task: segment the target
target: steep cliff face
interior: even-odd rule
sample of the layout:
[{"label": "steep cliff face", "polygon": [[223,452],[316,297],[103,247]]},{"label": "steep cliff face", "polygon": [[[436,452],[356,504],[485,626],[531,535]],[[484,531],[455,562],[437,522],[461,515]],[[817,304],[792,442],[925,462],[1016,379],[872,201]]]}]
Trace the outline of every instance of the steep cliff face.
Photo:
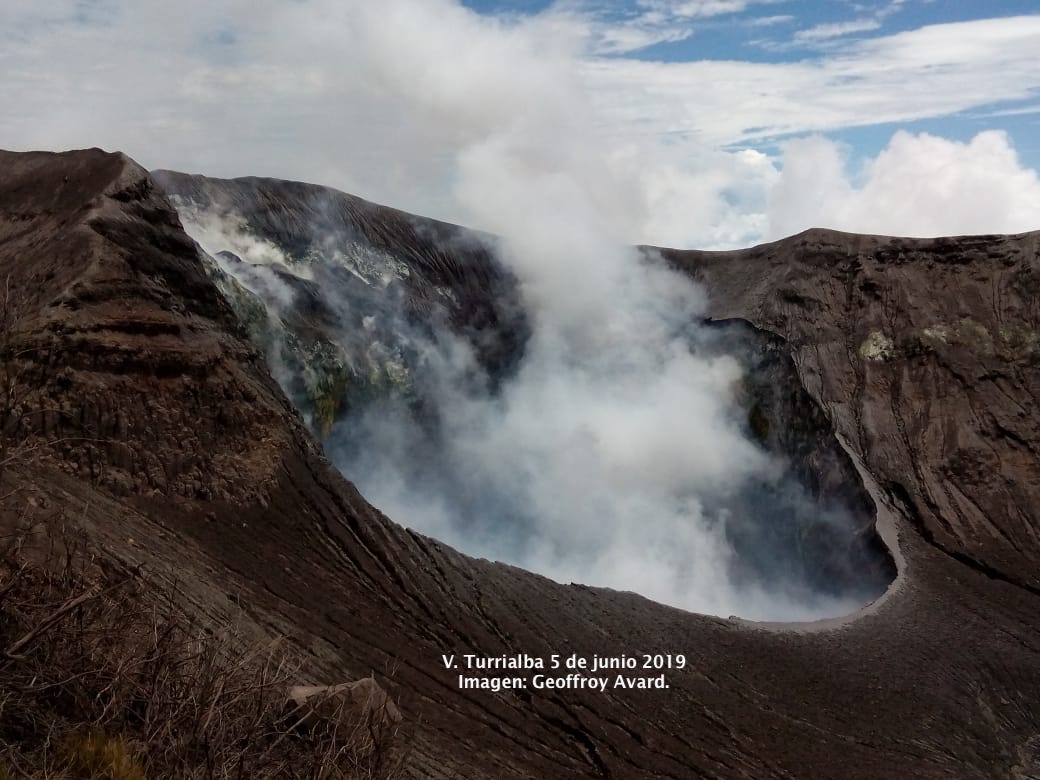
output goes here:
[{"label": "steep cliff face", "polygon": [[669,259],[698,276],[713,292],[713,305],[720,316],[741,316],[785,337],[808,389],[825,404],[837,430],[927,541],[968,566],[1036,593],[1040,582],[1035,555],[1040,482],[1037,478],[1040,431],[1035,410],[1040,379],[1040,234],[914,240],[861,236],[814,230],[784,241],[737,253],[670,252]]},{"label": "steep cliff face", "polygon": [[[813,232],[768,246],[730,254],[668,253],[669,259],[704,280],[717,318],[742,318],[783,339],[770,341],[781,363],[789,353],[801,384],[843,441],[901,571],[889,593],[852,619],[823,626],[767,627],[695,615],[612,590],[562,585],[514,568],[468,558],[429,538],[403,530],[367,504],[323,459],[199,261],[174,212],[147,174],[123,156],[94,151],[0,156],[0,269],[23,300],[14,330],[28,393],[17,440],[37,443],[37,453],[3,478],[68,511],[111,555],[182,581],[186,607],[233,619],[256,634],[287,633],[308,654],[315,683],[376,673],[417,728],[411,768],[416,777],[1029,777],[1040,773],[1037,541],[1037,236],[909,241]],[[645,652],[684,653],[689,665],[661,691],[460,691],[441,654],[619,655]],[[827,453],[778,431],[788,415],[764,412],[762,432],[825,460]],[[759,403],[801,414],[760,392]]]},{"label": "steep cliff face", "polygon": [[122,496],[234,501],[262,492],[274,480],[280,451],[295,435],[281,423],[283,400],[255,351],[236,337],[238,326],[232,312],[201,269],[194,246],[145,171],[127,159],[95,150],[70,157],[41,154],[3,156],[4,255],[0,270],[8,285],[17,343],[26,365],[20,375],[27,392],[15,412],[21,427],[14,433],[40,449],[41,457],[70,474]]},{"label": "steep cliff face", "polygon": [[405,315],[426,323],[443,317],[472,342],[482,364],[494,375],[508,370],[522,353],[526,332],[512,276],[496,261],[490,248],[493,238],[443,222],[417,217],[324,187],[304,183],[255,178],[224,180],[161,170],[151,174],[186,220],[196,220],[199,229],[220,228],[227,234],[240,230],[268,243],[293,270],[306,278],[324,271],[330,273],[330,282],[341,288],[352,282],[389,288],[389,297],[400,290]]},{"label": "steep cliff face", "polygon": [[[894,561],[875,530],[876,508],[850,457],[835,436],[828,416],[818,399],[805,390],[785,341],[773,332],[752,326],[746,321],[730,319],[711,322],[719,347],[742,358],[743,365],[743,402],[752,436],[769,452],[780,455],[793,473],[790,483],[804,499],[795,504],[774,492],[754,495],[748,505],[728,531],[736,554],[747,562],[748,574],[769,569],[769,561],[754,562],[758,557],[801,569],[800,578],[811,591],[825,593],[855,593],[864,602],[883,592],[896,576]],[[748,518],[767,518],[750,529]],[[764,527],[767,543],[755,532]]]}]

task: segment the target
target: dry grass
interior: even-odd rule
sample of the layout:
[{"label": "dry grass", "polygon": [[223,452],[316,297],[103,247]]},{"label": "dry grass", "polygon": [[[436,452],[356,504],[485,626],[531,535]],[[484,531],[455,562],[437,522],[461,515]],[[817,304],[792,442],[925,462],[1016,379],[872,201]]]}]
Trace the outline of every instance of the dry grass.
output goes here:
[{"label": "dry grass", "polygon": [[184,613],[175,586],[160,587],[91,553],[81,539],[58,522],[33,524],[34,510],[11,484],[31,484],[31,465],[47,441],[33,443],[34,421],[47,411],[39,396],[45,377],[31,359],[34,350],[23,345],[21,327],[34,309],[8,277],[0,280],[0,527],[17,529],[5,537],[0,529],[0,780],[155,780],[304,778],[388,780],[402,775],[406,756],[397,724],[389,725],[375,716],[335,711],[318,718],[287,709],[287,688],[301,682],[298,661],[285,641],[250,645],[231,629],[204,625]]},{"label": "dry grass", "polygon": [[116,780],[215,778],[390,778],[402,776],[404,759],[396,729],[361,718],[345,733],[336,716],[300,729],[300,712],[286,712],[286,688],[299,681],[298,666],[284,641],[246,647],[231,630],[215,632],[187,618],[178,608],[177,594],[171,587],[161,594],[133,572],[110,569],[89,574],[76,563],[85,557],[64,544],[60,556],[52,550],[42,561],[26,552],[27,534],[21,531],[0,544],[0,778],[82,778]]}]

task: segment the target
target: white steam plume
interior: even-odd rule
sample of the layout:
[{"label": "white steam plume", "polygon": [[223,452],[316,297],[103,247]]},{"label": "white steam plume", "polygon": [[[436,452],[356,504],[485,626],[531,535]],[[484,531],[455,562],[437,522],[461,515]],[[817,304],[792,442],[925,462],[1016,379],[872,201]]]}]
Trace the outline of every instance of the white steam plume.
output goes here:
[{"label": "white steam plume", "polygon": [[[611,586],[698,611],[775,618],[804,617],[850,605],[793,603],[787,596],[732,582],[726,572],[732,552],[723,535],[724,512],[712,510],[751,479],[770,480],[770,460],[742,435],[732,389],[741,372],[732,357],[703,357],[691,351],[691,325],[702,312],[702,294],[689,280],[659,266],[640,263],[627,241],[641,232],[650,212],[637,159],[653,159],[653,147],[638,154],[599,132],[596,117],[566,67],[566,36],[546,28],[540,38],[492,25],[450,2],[400,2],[357,8],[354,45],[366,52],[369,73],[384,89],[425,112],[460,111],[491,105],[469,129],[472,138],[457,157],[455,195],[479,224],[502,236],[499,255],[519,279],[533,331],[520,371],[498,394],[461,393],[459,378],[467,370],[465,353],[443,361],[437,404],[444,429],[444,451],[423,457],[414,429],[382,408],[347,435],[366,440],[343,467],[371,500],[400,522],[441,537],[468,552],[504,559],[562,580]],[[501,46],[522,79],[466,67],[470,45]],[[456,41],[415,34],[432,27],[458,37]],[[394,49],[394,40],[413,41],[408,53]]]}]

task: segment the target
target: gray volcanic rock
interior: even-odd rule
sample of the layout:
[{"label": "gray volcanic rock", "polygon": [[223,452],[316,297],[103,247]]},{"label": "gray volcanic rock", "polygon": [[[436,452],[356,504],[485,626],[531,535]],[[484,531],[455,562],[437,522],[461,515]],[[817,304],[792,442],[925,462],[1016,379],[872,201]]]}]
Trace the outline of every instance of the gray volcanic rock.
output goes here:
[{"label": "gray volcanic rock", "polygon": [[258,178],[223,180],[158,170],[152,174],[176,206],[190,232],[203,240],[212,254],[213,277],[271,363],[284,369],[278,375],[293,404],[303,412],[314,432],[324,440],[337,420],[388,394],[404,396],[417,407],[424,402],[414,386],[424,344],[434,343],[446,328],[469,342],[479,367],[493,385],[510,374],[522,357],[528,334],[527,321],[520,310],[515,279],[493,258],[493,237],[374,204],[348,194],[310,184]]},{"label": "gray volcanic rock", "polygon": [[514,279],[496,261],[490,248],[493,237],[446,223],[415,216],[324,187],[303,183],[251,177],[224,180],[160,169],[151,175],[182,212],[231,218],[260,236],[274,238],[290,264],[312,269],[323,255],[339,255],[339,262],[357,278],[382,273],[383,269],[365,267],[372,254],[380,255],[403,271],[402,278],[391,281],[404,289],[408,309],[418,317],[427,319],[438,309],[473,342],[481,362],[494,373],[507,370],[522,353],[527,333],[517,307]]},{"label": "gray volcanic rock", "polygon": [[[173,209],[148,175],[125,157],[91,150],[61,154],[0,154],[0,271],[25,301],[15,331],[32,387],[18,441],[36,441],[40,455],[3,476],[68,510],[113,556],[181,579],[186,605],[204,615],[234,619],[258,635],[286,632],[309,656],[313,679],[354,679],[374,674],[415,728],[411,770],[415,777],[1023,778],[1040,775],[1040,647],[1037,420],[1038,236],[909,241],[812,232],[764,247],[726,254],[666,253],[708,285],[717,318],[743,318],[783,339],[801,382],[843,440],[900,570],[888,594],[852,618],[819,626],[760,626],[691,614],[623,592],[558,584],[521,570],[463,556],[438,542],[400,528],[373,508],[325,461],[203,268]],[[460,690],[441,654],[684,654],[690,663],[668,675],[668,690]]]},{"label": "gray volcanic rock", "polygon": [[880,595],[896,577],[895,564],[875,530],[876,511],[872,499],[862,483],[851,458],[834,435],[830,419],[818,401],[804,389],[785,341],[770,331],[757,328],[740,319],[710,321],[715,337],[727,352],[739,356],[745,365],[742,387],[750,434],[769,452],[780,456],[791,472],[787,485],[794,485],[799,501],[792,505],[790,498],[772,491],[751,491],[727,525],[726,534],[738,560],[735,574],[766,579],[763,574],[780,564],[785,571],[795,570],[810,592],[861,596],[860,604]]},{"label": "gray volcanic rock", "polygon": [[1040,594],[1040,568],[1036,566],[1037,508],[1040,504],[1040,419],[1036,414],[1040,378],[1040,234],[911,240],[812,230],[786,240],[736,253],[665,252],[671,261],[693,273],[709,287],[717,316],[740,316],[785,337],[807,388],[826,405],[836,429],[924,538],[943,552],[987,575]]}]

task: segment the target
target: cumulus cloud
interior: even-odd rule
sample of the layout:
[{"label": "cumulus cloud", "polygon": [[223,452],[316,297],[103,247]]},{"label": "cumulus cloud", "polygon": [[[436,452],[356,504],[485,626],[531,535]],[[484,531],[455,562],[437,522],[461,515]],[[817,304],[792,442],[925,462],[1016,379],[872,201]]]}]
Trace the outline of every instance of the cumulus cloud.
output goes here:
[{"label": "cumulus cloud", "polygon": [[1040,179],[1036,171],[1021,164],[1005,132],[985,131],[964,144],[927,134],[912,134],[904,131],[895,133],[887,147],[857,170],[850,170],[846,150],[831,140],[817,136],[788,142],[784,148],[781,173],[771,192],[769,210],[769,236],[778,238],[815,225],[856,232],[927,236],[996,232],[1012,233],[1040,229]]}]

